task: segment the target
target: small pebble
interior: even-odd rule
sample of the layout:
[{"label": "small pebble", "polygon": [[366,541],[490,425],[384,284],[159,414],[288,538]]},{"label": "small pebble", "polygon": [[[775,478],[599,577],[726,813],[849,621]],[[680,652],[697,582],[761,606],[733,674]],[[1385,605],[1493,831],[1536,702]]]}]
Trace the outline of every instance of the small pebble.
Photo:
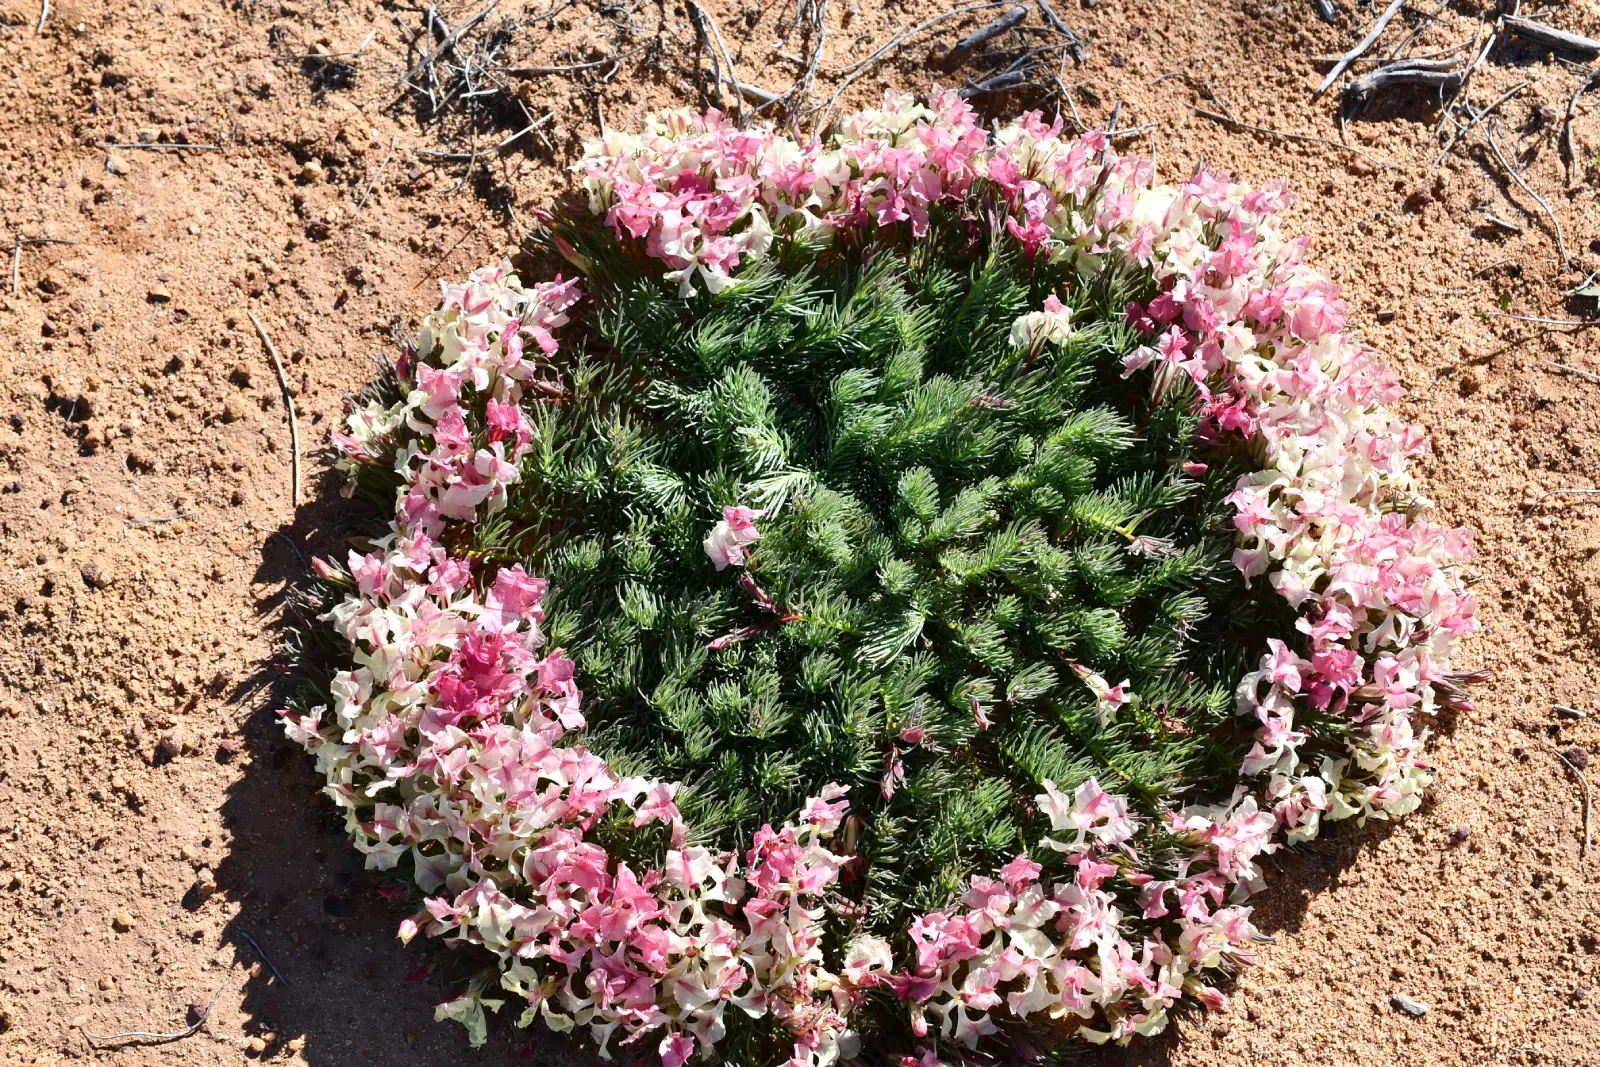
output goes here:
[{"label": "small pebble", "polygon": [[1453,828],[1450,837],[1452,845],[1459,845],[1464,843],[1471,837],[1471,827],[1464,825]]},{"label": "small pebble", "polygon": [[207,899],[215,893],[218,887],[213,872],[208,868],[203,867],[198,870],[194,887],[196,894],[202,899]]},{"label": "small pebble", "polygon": [[158,753],[168,759],[174,759],[183,752],[187,744],[187,740],[184,730],[180,727],[174,727],[160,734],[158,745]]},{"label": "small pebble", "polygon": [[98,988],[103,991],[108,991],[115,988],[115,982],[112,976],[108,975],[102,975],[98,980]]},{"label": "small pebble", "polygon": [[109,571],[98,563],[92,561],[82,565],[79,569],[84,583],[94,589],[104,589],[111,585],[113,580]]},{"label": "small pebble", "polygon": [[125,909],[117,911],[112,919],[112,925],[117,931],[125,932],[132,929],[135,923],[135,919],[131,913]]},{"label": "small pebble", "polygon": [[1573,746],[1565,751],[1564,755],[1569,763],[1579,771],[1586,769],[1590,759],[1588,751],[1584,748],[1577,746]]},{"label": "small pebble", "polygon": [[158,282],[148,290],[147,299],[153,303],[166,303],[171,301],[172,297],[170,291],[164,283]]},{"label": "small pebble", "polygon": [[121,156],[113,153],[107,156],[105,163],[106,170],[115,175],[124,176],[131,172],[131,166],[128,160]]},{"label": "small pebble", "polygon": [[260,1055],[266,1051],[268,1046],[266,1042],[260,1037],[250,1037],[247,1042],[247,1047],[250,1053]]},{"label": "small pebble", "polygon": [[1397,993],[1390,996],[1390,1004],[1397,1010],[1415,1018],[1425,1017],[1430,1011],[1429,1005],[1402,994]]},{"label": "small pebble", "polygon": [[315,159],[311,159],[304,164],[301,170],[301,175],[307,182],[313,182],[321,179],[324,174],[324,168],[320,162]]}]

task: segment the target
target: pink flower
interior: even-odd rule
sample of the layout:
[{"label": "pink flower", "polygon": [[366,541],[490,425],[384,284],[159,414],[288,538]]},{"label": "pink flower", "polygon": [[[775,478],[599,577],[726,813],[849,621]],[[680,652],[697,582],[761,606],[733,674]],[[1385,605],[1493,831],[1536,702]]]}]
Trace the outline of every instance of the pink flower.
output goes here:
[{"label": "pink flower", "polygon": [[682,1033],[671,1033],[659,1042],[658,1051],[661,1058],[662,1067],[680,1067],[689,1060],[695,1050],[695,1042],[693,1037]]},{"label": "pink flower", "polygon": [[745,548],[759,539],[760,534],[754,524],[766,512],[738,506],[723,508],[724,519],[716,525],[703,543],[703,549],[719,572],[730,565],[742,565],[746,557]]}]

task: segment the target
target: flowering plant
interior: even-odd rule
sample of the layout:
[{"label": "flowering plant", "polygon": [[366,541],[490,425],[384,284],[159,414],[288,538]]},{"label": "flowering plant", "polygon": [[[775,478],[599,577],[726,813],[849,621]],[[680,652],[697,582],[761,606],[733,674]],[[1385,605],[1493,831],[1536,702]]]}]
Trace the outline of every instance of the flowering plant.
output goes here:
[{"label": "flowering plant", "polygon": [[528,286],[508,263],[451,286],[396,369],[399,391],[356,407],[334,443],[355,483],[395,487],[393,523],[372,551],[317,565],[335,600],[324,615],[347,649],[321,700],[284,713],[288,733],[310,750],[370,867],[403,875],[419,904],[399,930],[486,948],[496,964],[440,1009],[479,1041],[507,994],[527,1003],[518,1022],[589,1031],[604,1056],[643,1047],[669,1067],[717,1053],[810,1066],[853,1060],[864,1040],[929,1065],[1033,1029],[1046,1040],[1122,1041],[1160,1031],[1180,999],[1223,1004],[1217,977],[1253,959],[1249,897],[1264,885],[1261,857],[1318,835],[1324,820],[1388,818],[1413,810],[1429,780],[1425,723],[1440,705],[1468,706],[1450,655],[1475,615],[1457,577],[1470,537],[1433,524],[1407,466],[1426,441],[1387,410],[1400,394],[1394,374],[1344,329],[1345,303],[1279,224],[1290,194],[1202,171],[1180,186],[1158,185],[1150,161],[1118,156],[1101,132],[1070,139],[1031,113],[989,135],[953,94],[922,104],[894,94],[813,143],[687,111],[659,116],[638,136],[609,130],[578,165],[588,208],[545,216],[549,242],[583,277]]}]

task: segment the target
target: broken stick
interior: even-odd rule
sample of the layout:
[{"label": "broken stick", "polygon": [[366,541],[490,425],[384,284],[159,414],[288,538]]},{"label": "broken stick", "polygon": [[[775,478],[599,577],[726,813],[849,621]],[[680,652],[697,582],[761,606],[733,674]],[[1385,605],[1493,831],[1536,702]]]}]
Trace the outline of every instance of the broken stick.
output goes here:
[{"label": "broken stick", "polygon": [[1405,6],[1406,0],[1391,0],[1391,2],[1358,44],[1340,58],[1313,95],[1313,100],[1326,92],[1343,73],[1347,66],[1367,51],[1383,32],[1391,20]]},{"label": "broken stick", "polygon": [[1542,45],[1551,50],[1569,53],[1591,59],[1600,54],[1600,40],[1560,30],[1518,16],[1505,16],[1501,21],[1509,33],[1530,42]]},{"label": "broken stick", "polygon": [[252,311],[247,310],[246,313],[268,353],[276,374],[287,410],[291,434],[292,494],[291,501],[292,507],[298,507],[300,496],[301,474],[300,448],[296,410],[285,372],[275,347],[266,331]]}]

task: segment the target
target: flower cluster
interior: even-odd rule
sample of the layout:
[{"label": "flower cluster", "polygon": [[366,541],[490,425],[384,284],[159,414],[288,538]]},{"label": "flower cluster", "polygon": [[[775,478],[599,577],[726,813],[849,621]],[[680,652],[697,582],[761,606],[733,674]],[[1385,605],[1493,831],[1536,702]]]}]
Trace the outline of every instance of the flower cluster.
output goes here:
[{"label": "flower cluster", "polygon": [[[794,1037],[793,1064],[814,1067],[854,1051],[848,1013],[889,967],[887,945],[863,934],[845,947],[840,975],[825,969],[823,897],[848,859],[825,847],[848,811],[843,789],[831,786],[781,829],[763,828],[743,856],[688,845],[673,784],[619,776],[599,757],[564,739],[585,726],[571,659],[542,645],[544,583],[517,566],[499,569],[484,590],[468,564],[435,542],[445,519],[470,519],[489,493],[456,508],[462,468],[441,428],[473,421],[512,428],[514,458],[530,445],[530,422],[518,402],[537,365],[523,357],[518,336],[529,330],[547,355],[556,345],[549,332],[577,295],[570,282],[526,291],[506,267],[477,272],[467,287],[445,287],[445,310],[428,317],[413,366],[400,369],[418,384],[399,406],[359,411],[336,443],[352,462],[376,462],[391,447],[403,482],[390,532],[368,553],[351,552],[344,568],[318,559],[317,573],[348,593],[326,616],[351,649],[354,666],[333,679],[330,704],[284,718],[287,734],[310,750],[370,869],[407,868],[423,896],[422,911],[400,925],[407,942],[419,932],[488,949],[500,959],[498,986],[528,1002],[520,1026],[539,1018],[556,1031],[586,1026],[605,1056],[617,1031],[627,1046],[650,1038],[665,1064],[679,1064],[722,1039],[727,1008],[779,1020]],[[636,872],[588,837],[598,821],[617,810],[631,811],[632,827],[665,824],[673,845],[660,868]],[[486,1038],[486,1014],[503,1003],[482,979],[437,1012],[463,1023],[475,1044]],[[730,558],[757,536],[748,510],[730,508],[725,532]]]},{"label": "flower cluster", "polygon": [[[1030,114],[986,137],[966,104],[948,93],[922,107],[891,93],[883,109],[852,116],[828,144],[800,145],[779,135],[740,138],[741,172],[766,181],[722,183],[729,163],[714,132],[721,119],[677,120],[677,133],[632,143],[619,158],[610,143],[592,146],[583,165],[595,209],[651,219],[658,187],[607,183],[621,157],[641,177],[662,161],[681,189],[683,167],[698,164],[705,189],[742,206],[727,213],[726,236],[737,241],[742,211],[761,214],[760,238],[742,251],[757,257],[770,245],[772,224],[798,215],[804,229],[834,232],[906,222],[919,235],[934,204],[957,201],[978,178],[987,179],[1009,206],[1006,228],[1027,253],[1067,261],[1087,281],[1111,272],[1147,272],[1158,295],[1126,309],[1127,322],[1150,339],[1126,361],[1126,376],[1149,366],[1155,394],[1185,374],[1201,398],[1204,434],[1257,441],[1266,462],[1231,494],[1240,538],[1234,561],[1247,581],[1264,576],[1299,613],[1308,656],[1275,640],[1239,691],[1239,712],[1259,721],[1255,743],[1241,767],[1241,792],[1228,805],[1169,813],[1166,830],[1195,847],[1176,882],[1129,874],[1148,920],[1167,916],[1167,891],[1183,902],[1176,946],[1156,936],[1136,949],[1113,931],[1094,973],[1137,973],[1145,999],[1136,1011],[1120,1006],[1125,989],[1103,983],[1096,996],[1111,1029],[1082,1033],[1120,1037],[1158,1025],[1183,984],[1156,977],[1183,961],[1241,959],[1251,931],[1246,912],[1232,909],[1218,921],[1206,903],[1243,899],[1262,885],[1254,856],[1317,835],[1321,818],[1386,818],[1413,810],[1429,779],[1416,720],[1441,700],[1465,703],[1445,673],[1455,642],[1475,627],[1473,598],[1464,594],[1455,570],[1471,555],[1469,534],[1410,517],[1424,505],[1405,463],[1427,446],[1421,428],[1400,424],[1388,410],[1402,390],[1374,351],[1343,332],[1346,310],[1334,283],[1304,263],[1305,241],[1285,238],[1278,219],[1292,199],[1280,182],[1253,189],[1204,170],[1179,187],[1156,185],[1151,161],[1118,157],[1099,132],[1071,140]],[[929,1001],[950,1034],[975,1042],[986,1011],[1002,1003],[984,983],[1025,983],[1005,1001],[1014,1016],[1041,1009],[1034,968],[1027,978],[996,936],[987,950],[919,951],[917,982],[928,959],[963,960],[963,986],[941,969],[935,991],[908,981],[899,988],[914,1005]],[[1295,721],[1309,712],[1342,718],[1350,728],[1346,750],[1308,767],[1299,754],[1309,735]],[[1054,297],[1015,323],[1013,340],[1028,345],[1066,337],[1071,321]],[[1093,893],[1121,867],[1084,859],[1074,892]],[[1056,919],[1059,952],[1088,950],[1073,919]],[[1126,698],[1098,676],[1085,676],[1104,712]],[[953,924],[975,946],[982,925],[971,912]],[[1054,1017],[1076,1010],[1069,997],[1048,1007]]]},{"label": "flower cluster", "polygon": [[[416,344],[416,361],[405,360],[396,368],[408,394],[393,406],[370,404],[356,409],[347,420],[349,432],[330,435],[341,456],[340,467],[353,476],[358,465],[391,459],[405,486],[396,511],[407,525],[438,538],[445,519],[474,522],[482,505],[490,514],[504,506],[506,489],[518,479],[518,464],[531,446],[534,429],[520,403],[527,387],[555,391],[555,383],[537,380],[537,356],[550,356],[558,347],[552,332],[567,322],[566,312],[579,298],[576,279],[524,287],[508,263],[475,271],[464,285],[443,284],[443,305],[425,318]],[[406,445],[396,448],[396,432],[405,429]]]},{"label": "flower cluster", "polygon": [[[1127,306],[1125,320],[1147,340],[1125,365],[1160,394],[1182,377],[1193,383],[1209,440],[1253,442],[1265,462],[1234,487],[1238,568],[1246,581],[1264,579],[1298,611],[1299,652],[1274,639],[1237,695],[1256,732],[1230,799],[1142,817],[1092,779],[1066,794],[1047,781],[1037,803],[1051,828],[1038,847],[1061,854],[1076,874],[1046,884],[1025,854],[909,928],[910,957],[864,934],[837,945],[850,916],[826,903],[848,857],[829,849],[846,807],[831,788],[780,829],[765,828],[743,855],[689,846],[672,784],[623,778],[568,736],[584,726],[571,660],[542,646],[542,582],[514,566],[483,576],[439,545],[448,521],[470,522],[499,507],[535,434],[524,404],[562,387],[539,376],[539,361],[578,295],[571,280],[525,288],[506,266],[477,272],[426,321],[397,405],[359,408],[334,440],[347,465],[390,462],[402,480],[392,532],[371,552],[318,570],[348,592],[328,618],[350,644],[354,666],[336,678],[331,706],[287,719],[289,734],[312,750],[358,846],[377,870],[408,866],[426,902],[402,929],[484,946],[500,960],[498,983],[556,1030],[587,1025],[602,1049],[649,1040],[667,1067],[717,1043],[728,1007],[779,1019],[794,1037],[793,1063],[820,1065],[854,1054],[849,1013],[880,984],[906,1002],[915,1031],[975,1045],[1003,1016],[1050,1019],[1098,1042],[1157,1032],[1181,996],[1221,1004],[1205,973],[1249,963],[1254,930],[1244,901],[1263,885],[1259,857],[1318,834],[1322,819],[1388,817],[1412,810],[1429,779],[1418,718],[1463,696],[1446,671],[1456,641],[1476,624],[1455,570],[1471,553],[1467,534],[1425,522],[1407,464],[1426,442],[1388,412],[1401,390],[1375,353],[1344,332],[1345,304],[1279,225],[1291,197],[1276,183],[1252,189],[1203,170],[1178,187],[1157,185],[1150,161],[1118,157],[1102,133],[1069,139],[1033,114],[988,134],[953,93],[922,106],[892,93],[883,107],[846,117],[828,140],[801,143],[768,129],[738,129],[718,113],[669,112],[637,136],[609,130],[578,165],[592,207],[620,241],[638,241],[684,296],[736,286],[739,267],[790,236],[824,239],[894,226],[920,236],[940,206],[959,207],[982,182],[1024,253],[1068,263],[1086,282],[1112,273],[1146,278],[1151,298]],[[660,822],[672,840],[664,865],[636,872],[591,839],[598,822],[621,811],[640,829]],[[702,547],[718,569],[743,563],[761,513],[729,507]],[[1061,341],[1073,330],[1069,310],[1054,297],[1015,323],[1019,347]],[[481,1038],[491,990],[481,983],[440,1009]],[[1076,666],[1105,717],[1136,696]],[[1315,721],[1347,726],[1342,749],[1313,741]],[[902,777],[894,748],[882,789],[888,798]]]}]

